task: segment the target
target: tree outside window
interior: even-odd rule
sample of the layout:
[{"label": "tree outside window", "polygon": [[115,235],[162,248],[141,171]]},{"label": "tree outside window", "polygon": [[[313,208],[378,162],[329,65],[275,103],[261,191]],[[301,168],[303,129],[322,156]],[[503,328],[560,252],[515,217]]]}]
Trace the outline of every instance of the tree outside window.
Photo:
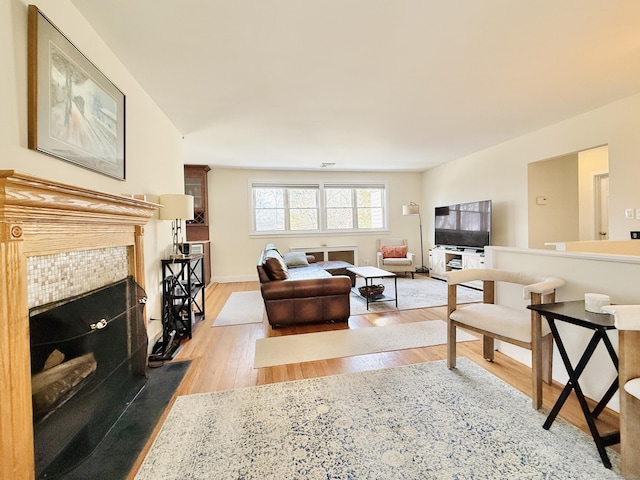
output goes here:
[{"label": "tree outside window", "polygon": [[384,189],[380,188],[334,187],[325,188],[326,204],[327,230],[372,229],[384,229]]}]

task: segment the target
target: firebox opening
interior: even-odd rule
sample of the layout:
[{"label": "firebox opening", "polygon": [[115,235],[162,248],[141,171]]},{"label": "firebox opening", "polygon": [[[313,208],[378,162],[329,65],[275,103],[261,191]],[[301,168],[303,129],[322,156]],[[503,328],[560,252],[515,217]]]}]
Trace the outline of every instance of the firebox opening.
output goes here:
[{"label": "firebox opening", "polygon": [[73,469],[91,453],[144,385],[146,378],[147,337],[143,314],[146,293],[136,283],[131,276],[110,285],[73,298],[30,310],[32,388],[36,465],[37,478],[57,478]]}]

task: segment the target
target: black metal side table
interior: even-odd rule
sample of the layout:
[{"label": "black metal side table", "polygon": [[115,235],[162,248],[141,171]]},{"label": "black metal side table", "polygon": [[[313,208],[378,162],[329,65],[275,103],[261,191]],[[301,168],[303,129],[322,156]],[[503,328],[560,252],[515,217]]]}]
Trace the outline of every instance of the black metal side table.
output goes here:
[{"label": "black metal side table", "polygon": [[[554,339],[568,374],[569,379],[543,425],[544,429],[549,429],[572,390],[575,392],[602,461],[606,468],[611,468],[611,463],[604,447],[620,443],[620,431],[601,436],[594,421],[604,409],[618,389],[618,376],[613,382],[592,412],[589,407],[579,383],[579,379],[599,343],[603,342],[617,371],[618,367],[618,357],[612,344],[607,334],[607,330],[615,329],[613,315],[594,313],[585,311],[585,301],[571,301],[533,305],[527,307],[538,312],[547,319]],[[561,321],[593,330],[593,334],[576,366],[573,367],[557,328],[555,321]]]}]

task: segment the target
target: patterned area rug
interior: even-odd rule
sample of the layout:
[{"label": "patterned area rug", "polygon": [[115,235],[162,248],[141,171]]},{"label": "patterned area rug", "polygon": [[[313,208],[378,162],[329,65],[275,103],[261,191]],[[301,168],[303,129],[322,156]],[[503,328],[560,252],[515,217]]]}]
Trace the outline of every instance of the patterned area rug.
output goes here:
[{"label": "patterned area rug", "polygon": [[530,399],[463,357],[458,362],[458,369],[449,371],[443,361],[366,372],[267,385],[236,390],[179,397],[136,476],[136,480],[182,479],[252,480],[389,479],[597,479],[620,479],[617,454],[608,449],[615,471],[607,470],[601,463],[594,444],[588,435],[564,421],[557,420],[548,432],[542,429],[546,414],[532,409]]},{"label": "patterned area rug", "polygon": [[[397,276],[398,304],[397,310],[403,310],[447,305],[447,283],[442,281],[416,274],[415,278]],[[351,315],[363,315],[369,313],[383,312],[396,310],[395,302],[384,302],[370,303],[368,311],[364,299],[352,293],[350,302],[351,310]],[[461,286],[458,290],[458,303],[482,302],[482,291]],[[384,284],[386,296],[394,297],[394,288],[393,279],[374,279],[373,284]],[[356,286],[363,286],[365,281],[358,277]]]}]

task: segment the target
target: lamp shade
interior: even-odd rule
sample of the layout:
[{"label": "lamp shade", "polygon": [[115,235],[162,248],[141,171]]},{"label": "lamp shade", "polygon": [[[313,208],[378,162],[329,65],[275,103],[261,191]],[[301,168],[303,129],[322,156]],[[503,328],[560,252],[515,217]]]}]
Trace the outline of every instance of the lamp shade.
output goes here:
[{"label": "lamp shade", "polygon": [[194,217],[194,197],[190,195],[176,194],[165,194],[159,196],[159,202],[163,207],[159,213],[159,219],[164,220],[192,220]]},{"label": "lamp shade", "polygon": [[411,203],[407,205],[403,205],[403,211],[402,209],[403,215],[418,215],[420,214],[420,210],[419,205],[413,202],[411,202]]}]

